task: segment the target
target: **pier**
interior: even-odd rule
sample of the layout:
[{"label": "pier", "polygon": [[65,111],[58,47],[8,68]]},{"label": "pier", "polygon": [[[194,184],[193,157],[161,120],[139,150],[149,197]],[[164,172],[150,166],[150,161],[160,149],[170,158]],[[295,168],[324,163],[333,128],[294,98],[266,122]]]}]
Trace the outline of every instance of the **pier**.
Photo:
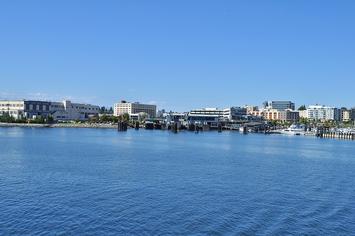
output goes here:
[{"label": "pier", "polygon": [[355,140],[355,133],[345,132],[333,131],[322,129],[321,129],[317,131],[316,136],[316,137],[323,138],[341,139],[351,140]]}]

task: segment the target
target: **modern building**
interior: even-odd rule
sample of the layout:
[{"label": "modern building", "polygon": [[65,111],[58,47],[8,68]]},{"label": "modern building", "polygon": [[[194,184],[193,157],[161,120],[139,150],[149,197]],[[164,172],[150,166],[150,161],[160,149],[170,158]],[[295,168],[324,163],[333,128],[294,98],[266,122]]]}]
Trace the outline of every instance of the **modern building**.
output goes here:
[{"label": "modern building", "polygon": [[195,123],[203,123],[207,124],[219,122],[224,116],[224,111],[216,108],[202,108],[204,109],[199,109],[193,110],[188,113],[187,118],[188,122]]},{"label": "modern building", "polygon": [[73,103],[68,100],[66,100],[62,102],[51,102],[50,107],[51,115],[53,116],[54,120],[66,121],[71,120],[86,120],[92,117],[97,116],[99,115],[100,111],[100,107],[98,106],[93,105],[89,104]]},{"label": "modern building", "polygon": [[268,101],[263,103],[264,109],[272,109],[280,111],[283,111],[287,109],[294,110],[295,110],[295,103],[294,103],[290,101]]},{"label": "modern building", "polygon": [[21,100],[8,100],[6,101],[0,101],[0,115],[8,114],[16,119],[25,118],[32,119],[38,117],[48,117],[50,114],[50,102],[44,101]]},{"label": "modern building", "polygon": [[314,120],[327,121],[339,121],[340,119],[340,113],[339,109],[335,108],[336,107],[331,107],[319,105],[312,105],[308,107],[307,110],[308,119]]},{"label": "modern building", "polygon": [[87,104],[71,103],[70,101],[56,102],[43,101],[23,100],[16,100],[14,101],[0,101],[0,115],[7,114],[17,119],[23,118],[32,119],[39,117],[45,117],[52,116],[54,120],[86,120],[92,116],[98,115],[100,108],[101,107]]},{"label": "modern building", "polygon": [[114,104],[114,115],[117,116],[125,114],[129,114],[130,116],[134,115],[138,115],[140,113],[144,113],[148,114],[150,118],[152,118],[156,117],[157,109],[156,105],[146,104],[142,104],[137,102],[133,103],[124,101],[122,101],[119,103]]},{"label": "modern building", "polygon": [[237,107],[231,107],[223,110],[223,115],[224,119],[231,121],[242,120],[242,119],[246,119],[247,113],[247,108]]}]

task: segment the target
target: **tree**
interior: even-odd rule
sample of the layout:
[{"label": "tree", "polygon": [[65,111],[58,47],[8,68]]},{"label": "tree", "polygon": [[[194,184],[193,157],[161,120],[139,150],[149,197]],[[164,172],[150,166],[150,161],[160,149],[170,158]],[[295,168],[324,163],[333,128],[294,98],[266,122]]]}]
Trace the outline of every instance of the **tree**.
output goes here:
[{"label": "tree", "polygon": [[103,105],[100,109],[99,113],[101,114],[105,114],[106,113],[106,109]]},{"label": "tree", "polygon": [[122,119],[123,117],[123,121],[128,122],[129,122],[130,118],[130,115],[128,113],[124,113],[126,114],[123,114]]},{"label": "tree", "polygon": [[142,112],[141,114],[140,112],[138,118],[140,122],[143,122],[149,117],[147,113]]},{"label": "tree", "polygon": [[310,122],[307,118],[301,117],[299,121],[301,124],[305,124],[306,125],[310,124]]},{"label": "tree", "polygon": [[308,110],[307,109],[305,105],[304,105],[301,106],[297,109],[300,111]]},{"label": "tree", "polygon": [[8,123],[12,123],[15,122],[15,118],[11,116],[10,115],[7,111],[6,113],[3,113],[1,117],[0,115],[0,122]]}]

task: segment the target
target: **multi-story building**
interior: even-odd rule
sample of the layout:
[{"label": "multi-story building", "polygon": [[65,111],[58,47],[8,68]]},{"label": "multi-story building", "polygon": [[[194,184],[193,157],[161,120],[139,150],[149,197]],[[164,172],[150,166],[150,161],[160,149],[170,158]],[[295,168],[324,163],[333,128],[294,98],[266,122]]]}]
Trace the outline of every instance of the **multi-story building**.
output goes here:
[{"label": "multi-story building", "polygon": [[62,102],[51,102],[50,109],[52,117],[53,115],[54,120],[60,120],[64,121],[71,120],[86,120],[90,118],[91,117],[98,116],[98,115],[100,111],[100,107],[98,106],[88,104],[74,103],[68,100],[66,100]]},{"label": "multi-story building", "polygon": [[51,114],[50,109],[50,105],[51,103],[47,101],[36,101],[26,100],[24,101],[25,107],[24,111],[25,113],[25,117],[31,119],[38,117],[47,117]]},{"label": "multi-story building", "polygon": [[351,111],[351,120],[354,121],[355,121],[355,108],[352,108]]},{"label": "multi-story building", "polygon": [[268,101],[263,103],[264,109],[272,109],[280,111],[283,111],[287,109],[294,110],[295,110],[295,103],[294,103],[290,101]]},{"label": "multi-story building", "polygon": [[328,121],[339,121],[340,119],[340,113],[338,108],[318,105],[312,105],[307,108],[308,118],[309,119],[313,120]]},{"label": "multi-story building", "polygon": [[299,113],[298,111],[294,111],[290,109],[285,110],[281,111],[276,109],[265,109],[265,110],[261,112],[261,115],[267,120],[285,121],[290,122],[297,122],[299,119]]},{"label": "multi-story building", "polygon": [[119,103],[114,104],[114,115],[117,116],[125,114],[129,114],[130,116],[139,114],[140,113],[145,113],[149,115],[149,117],[153,118],[156,117],[157,109],[156,105],[146,104],[142,104],[137,102],[133,103],[124,101],[122,101]]},{"label": "multi-story building", "polygon": [[241,120],[245,118],[247,114],[247,108],[237,107],[231,107],[223,110],[223,117],[227,120],[231,121],[236,120]]},{"label": "multi-story building", "polygon": [[188,121],[194,123],[202,123],[219,122],[222,118],[223,120],[224,111],[216,108],[205,108],[201,109],[198,109],[190,111],[187,116]]},{"label": "multi-story building", "polygon": [[339,112],[340,112],[340,121],[345,122],[351,121],[351,110],[347,110],[349,109],[342,107],[344,108],[341,108]]},{"label": "multi-story building", "polygon": [[8,100],[6,101],[0,101],[0,115],[7,114],[17,119],[23,118],[27,118],[32,119],[40,116],[45,117],[49,116],[50,114],[50,102],[44,101],[21,100]]},{"label": "multi-story building", "polygon": [[298,113],[299,111],[299,116],[300,118],[304,118],[308,119],[308,111],[306,110],[299,110]]},{"label": "multi-story building", "polygon": [[3,100],[1,101],[0,102],[0,116],[3,115],[7,114],[17,119],[21,118],[25,116],[25,102],[23,101],[15,101]]},{"label": "multi-story building", "polygon": [[52,116],[56,120],[85,120],[92,116],[98,115],[100,107],[87,104],[70,103],[70,101],[58,102],[39,101],[25,100],[19,100],[17,101],[0,101],[0,115],[7,114],[17,119],[24,118],[33,119],[39,117],[45,117]]}]

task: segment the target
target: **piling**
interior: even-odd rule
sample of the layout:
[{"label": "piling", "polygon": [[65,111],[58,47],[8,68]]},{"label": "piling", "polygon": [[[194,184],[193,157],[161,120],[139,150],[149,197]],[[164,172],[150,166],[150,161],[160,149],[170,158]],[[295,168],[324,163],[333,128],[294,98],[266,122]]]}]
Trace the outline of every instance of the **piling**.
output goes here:
[{"label": "piling", "polygon": [[222,126],[219,122],[218,127],[218,132],[221,133],[222,131]]},{"label": "piling", "polygon": [[120,121],[118,123],[117,129],[119,132],[123,132],[127,131],[127,126],[128,126],[126,122]]},{"label": "piling", "polygon": [[205,131],[209,131],[210,130],[210,126],[208,124],[204,124],[202,127],[202,130]]},{"label": "piling", "polygon": [[174,133],[177,133],[178,131],[178,124],[177,123],[173,123],[171,127],[171,131]]},{"label": "piling", "polygon": [[188,130],[191,131],[196,131],[196,125],[191,123],[191,124],[188,125]]}]

